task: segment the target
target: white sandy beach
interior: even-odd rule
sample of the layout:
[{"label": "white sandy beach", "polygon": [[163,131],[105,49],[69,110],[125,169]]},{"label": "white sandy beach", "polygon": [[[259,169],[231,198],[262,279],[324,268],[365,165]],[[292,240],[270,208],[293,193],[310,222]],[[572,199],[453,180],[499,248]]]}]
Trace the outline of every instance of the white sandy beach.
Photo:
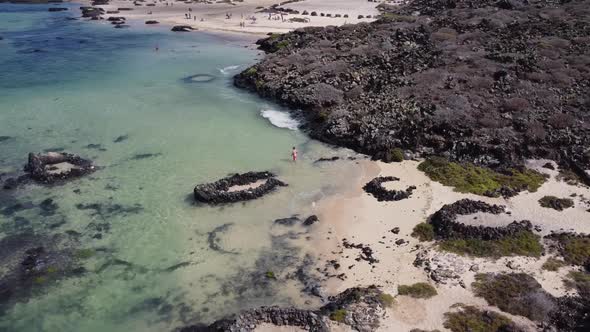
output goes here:
[{"label": "white sandy beach", "polygon": [[[586,210],[590,207],[585,199],[579,196],[590,197],[590,188],[572,186],[554,179],[557,172],[535,167],[540,171],[550,174],[551,178],[535,193],[524,192],[511,199],[492,198],[454,192],[451,188],[432,181],[417,169],[418,162],[412,161],[390,164],[363,160],[359,165],[364,171],[364,176],[355,180],[355,187],[353,191],[328,198],[317,205],[320,224],[315,232],[314,245],[323,253],[321,261],[337,260],[341,267],[333,274],[346,273],[346,280],[331,278],[326,284],[329,294],[336,294],[350,287],[374,285],[383,286],[383,291],[395,296],[399,285],[428,282],[436,286],[439,295],[427,300],[415,299],[405,296],[396,296],[396,303],[382,322],[381,331],[408,331],[414,328],[443,330],[444,315],[454,303],[469,304],[492,310],[499,310],[488,306],[484,300],[473,296],[470,287],[476,273],[508,271],[526,273],[535,277],[548,292],[556,296],[562,296],[567,292],[561,279],[572,269],[563,268],[556,272],[542,270],[541,266],[547,258],[505,257],[497,260],[465,257],[432,249],[433,243],[422,243],[410,236],[414,226],[422,222],[444,205],[465,198],[505,205],[512,214],[510,221],[527,219],[543,228],[539,235],[546,235],[552,230],[566,229],[586,233],[590,232],[589,214]],[[379,202],[373,197],[362,191],[362,185],[379,175],[400,177],[400,181],[383,184],[389,189],[403,189],[414,184],[417,188],[409,199],[393,202]],[[419,252],[432,264],[450,268],[461,277],[445,284],[435,284],[421,266],[416,268],[413,264]],[[541,207],[538,202],[539,198],[545,195],[568,197],[576,192],[575,206],[561,212]],[[357,261],[360,249],[342,247],[342,239],[347,239],[349,243],[368,245],[379,262],[373,265],[363,260]],[[527,329],[534,331],[534,324],[523,317],[511,316],[503,313]],[[390,232],[395,226],[400,228],[399,235]],[[394,243],[401,238],[406,242],[400,245]],[[478,269],[470,270],[475,265]],[[530,167],[541,164],[537,162]]]},{"label": "white sandy beach", "polygon": [[[196,29],[204,31],[242,33],[258,35],[265,35],[269,33],[284,33],[301,27],[337,25],[373,21],[379,13],[376,6],[382,2],[370,2],[366,0],[332,0],[328,1],[314,0],[306,0],[283,4],[278,7],[299,11],[301,14],[271,14],[261,11],[282,2],[275,0],[245,0],[241,2],[220,1],[216,2],[206,2],[150,0],[142,1],[120,0],[111,0],[108,5],[95,6],[109,11],[116,11],[120,8],[129,8],[133,10],[122,10],[117,13],[106,14],[105,18],[113,16],[142,21],[155,20],[161,25],[189,25]],[[307,22],[294,22],[293,20],[301,19]],[[303,11],[308,11],[309,15],[302,15]],[[318,16],[312,16],[311,12],[316,12]],[[92,1],[84,0],[89,5]]]}]

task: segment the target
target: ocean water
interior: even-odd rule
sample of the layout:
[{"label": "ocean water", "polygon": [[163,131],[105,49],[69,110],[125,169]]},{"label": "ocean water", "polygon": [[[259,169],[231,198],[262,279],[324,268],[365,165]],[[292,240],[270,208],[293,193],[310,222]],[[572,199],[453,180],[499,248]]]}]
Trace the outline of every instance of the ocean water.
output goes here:
[{"label": "ocean water", "polygon": [[[0,141],[0,173],[13,174],[20,172],[29,152],[66,151],[93,159],[100,169],[92,175],[54,187],[27,185],[12,191],[0,190],[0,240],[24,233],[50,237],[76,234],[76,249],[86,253],[80,259],[87,273],[53,280],[38,280],[31,292],[5,303],[0,311],[0,331],[162,331],[197,322],[206,323],[244,308],[270,304],[310,306],[317,301],[300,293],[301,284],[287,272],[303,263],[304,254],[314,251],[305,244],[309,229],[278,226],[272,220],[297,214],[303,217],[313,213],[313,203],[347,185],[340,175],[355,172],[352,164],[313,163],[320,157],[353,155],[350,151],[334,149],[309,139],[280,108],[232,86],[232,75],[257,60],[258,52],[246,47],[247,41],[201,33],[175,34],[162,27],[147,27],[135,22],[130,29],[114,29],[110,24],[69,19],[80,15],[75,4],[68,4],[69,12],[47,13],[47,5],[22,5],[0,4],[0,109],[0,135],[9,137]],[[215,207],[195,205],[190,197],[194,186],[235,172],[269,169],[290,185],[257,201]],[[51,213],[44,212],[38,205],[49,197],[57,205]],[[295,164],[290,161],[291,146],[299,147],[300,161]],[[277,280],[265,278],[267,270],[276,273]],[[28,208],[10,210],[16,203]],[[0,278],[7,273],[0,265]]]}]

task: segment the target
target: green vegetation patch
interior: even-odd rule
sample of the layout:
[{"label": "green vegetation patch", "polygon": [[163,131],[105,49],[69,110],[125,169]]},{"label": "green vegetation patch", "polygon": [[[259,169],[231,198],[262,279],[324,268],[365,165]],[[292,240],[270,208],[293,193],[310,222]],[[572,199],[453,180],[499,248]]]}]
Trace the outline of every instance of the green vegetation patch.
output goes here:
[{"label": "green vegetation patch", "polygon": [[57,272],[57,268],[52,266],[50,266],[46,269],[46,273],[49,274],[53,274]]},{"label": "green vegetation patch", "polygon": [[289,46],[289,41],[285,40],[282,40],[274,45],[274,50],[277,51],[286,47]]},{"label": "green vegetation patch", "polygon": [[501,239],[495,240],[467,239],[452,239],[444,240],[439,243],[439,247],[443,250],[463,255],[469,255],[479,257],[494,257],[496,258],[506,256],[525,256],[538,257],[541,255],[543,248],[539,240],[541,238],[530,231],[521,231],[512,236],[508,236]]},{"label": "green vegetation patch", "polygon": [[423,222],[425,223],[420,223],[415,226],[412,233],[411,232],[411,236],[420,240],[421,241],[433,241],[435,236],[434,230],[433,226],[429,223]]},{"label": "green vegetation patch", "polygon": [[563,210],[574,206],[574,203],[572,199],[568,198],[560,198],[553,196],[545,196],[540,199],[539,198],[539,203],[542,207],[555,209],[556,210],[561,211]]},{"label": "green vegetation patch", "polygon": [[508,170],[506,174],[500,173],[487,168],[476,166],[472,164],[461,164],[449,161],[443,158],[438,157],[434,157],[426,160],[419,165],[418,169],[424,172],[430,178],[445,185],[454,187],[456,191],[464,193],[472,193],[480,195],[499,196],[497,191],[504,187],[514,190],[519,191],[527,190],[533,192],[537,190],[545,181],[546,177],[542,174],[533,170],[527,169],[520,170],[512,169]]},{"label": "green vegetation patch", "polygon": [[91,258],[94,254],[95,253],[93,249],[81,249],[76,251],[75,256],[80,259],[86,259]]},{"label": "green vegetation patch", "polygon": [[393,296],[389,294],[384,293],[380,293],[378,298],[380,303],[385,307],[392,307],[395,301]]},{"label": "green vegetation patch", "polygon": [[420,283],[416,283],[412,285],[402,285],[398,286],[398,293],[401,295],[406,295],[415,298],[422,298],[426,299],[437,295],[436,289],[428,283],[422,282]]},{"label": "green vegetation patch", "polygon": [[338,309],[329,314],[329,318],[334,321],[339,322],[341,323],[345,321],[346,315],[347,313],[345,309]]},{"label": "green vegetation patch", "polygon": [[44,284],[45,284],[47,280],[46,277],[42,276],[38,276],[33,279],[33,281],[34,283],[39,285]]},{"label": "green vegetation patch", "polygon": [[267,271],[265,274],[266,278],[271,279],[276,279],[276,277],[273,271]]},{"label": "green vegetation patch", "polygon": [[249,77],[253,76],[257,74],[257,68],[255,67],[251,67],[247,69],[244,73],[244,75],[248,76]]},{"label": "green vegetation patch", "polygon": [[476,274],[472,287],[476,296],[482,297],[491,305],[496,306],[503,311],[516,315],[520,315],[535,321],[542,321],[546,319],[548,315],[556,306],[555,299],[551,295],[544,291],[539,283],[532,277],[524,273],[498,274],[489,273],[485,274]]},{"label": "green vegetation patch", "polygon": [[542,266],[543,271],[544,270],[551,271],[557,271],[562,267],[566,265],[566,263],[562,260],[550,257],[547,260]]},{"label": "green vegetation patch", "polygon": [[514,331],[514,324],[510,319],[503,315],[490,311],[483,311],[473,306],[461,306],[461,310],[456,312],[448,312],[444,314],[445,318],[444,327],[454,332],[486,332],[509,331]]},{"label": "green vegetation patch", "polygon": [[583,296],[590,296],[590,273],[585,272],[581,271],[572,271],[566,276],[568,277],[564,281],[566,287],[575,289]]},{"label": "green vegetation patch", "polygon": [[578,236],[568,233],[563,233],[549,236],[559,242],[559,252],[563,257],[566,263],[583,266],[590,263],[590,236]]},{"label": "green vegetation patch", "polygon": [[387,162],[400,162],[404,161],[404,154],[402,149],[400,148],[395,148],[386,153],[383,159]]}]

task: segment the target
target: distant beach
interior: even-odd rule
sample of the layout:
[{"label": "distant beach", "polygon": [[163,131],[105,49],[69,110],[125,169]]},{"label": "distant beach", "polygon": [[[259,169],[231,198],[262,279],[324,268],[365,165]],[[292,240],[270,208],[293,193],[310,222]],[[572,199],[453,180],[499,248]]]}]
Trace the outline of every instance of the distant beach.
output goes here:
[{"label": "distant beach", "polygon": [[[313,0],[280,2],[271,0],[258,0],[203,2],[160,1],[150,0],[142,1],[120,0],[110,0],[106,5],[98,4],[93,6],[104,9],[107,13],[104,17],[124,17],[128,19],[144,21],[156,21],[160,24],[169,26],[180,25],[188,25],[196,29],[204,31],[225,32],[257,35],[263,36],[269,33],[282,33],[303,27],[351,24],[374,21],[379,13],[376,7],[379,3],[362,0],[335,0],[331,1]],[[81,0],[84,4],[92,5],[93,1]],[[123,7],[127,10],[118,10]]]}]

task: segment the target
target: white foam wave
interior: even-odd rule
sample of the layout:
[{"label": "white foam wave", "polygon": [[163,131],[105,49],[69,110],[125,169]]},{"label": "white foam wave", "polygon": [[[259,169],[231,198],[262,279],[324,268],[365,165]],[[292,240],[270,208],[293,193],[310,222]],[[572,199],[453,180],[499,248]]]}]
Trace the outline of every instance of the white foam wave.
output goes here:
[{"label": "white foam wave", "polygon": [[267,109],[260,112],[261,116],[265,118],[273,125],[280,128],[284,128],[292,130],[298,130],[300,123],[296,119],[292,118],[290,114],[286,112]]},{"label": "white foam wave", "polygon": [[234,71],[240,67],[240,65],[231,65],[233,66],[228,66],[223,68],[217,69],[219,70],[221,74],[225,75],[229,74],[233,71]]}]

